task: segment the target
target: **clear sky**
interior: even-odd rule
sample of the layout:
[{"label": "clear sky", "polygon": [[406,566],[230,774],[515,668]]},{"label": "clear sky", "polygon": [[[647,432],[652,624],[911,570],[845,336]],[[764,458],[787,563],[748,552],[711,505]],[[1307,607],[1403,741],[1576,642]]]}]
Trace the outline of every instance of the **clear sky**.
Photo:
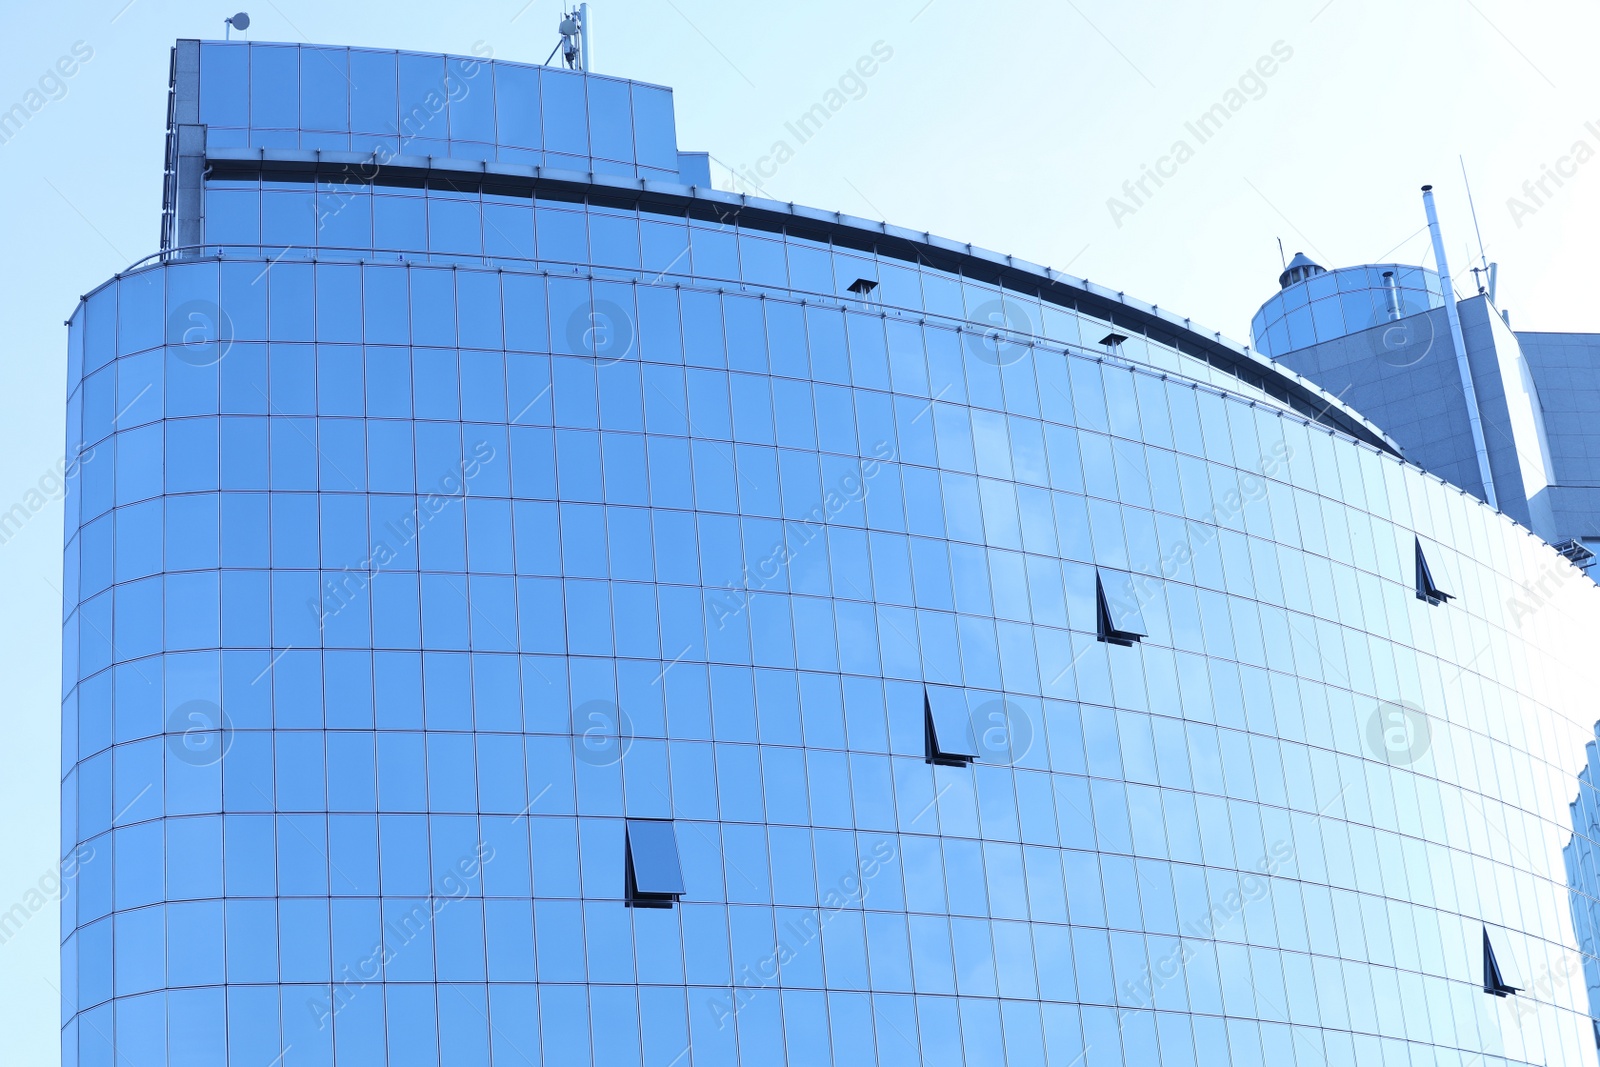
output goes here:
[{"label": "clear sky", "polygon": [[[1600,8],[1573,0],[1534,4],[1508,0],[1225,0],[1209,3],[1114,0],[907,0],[739,4],[721,0],[600,0],[592,5],[593,69],[675,87],[680,148],[712,151],[721,175],[749,171],[772,198],[893,222],[1059,268],[1158,304],[1241,341],[1281,270],[1277,239],[1330,267],[1379,260],[1430,263],[1418,186],[1435,184],[1451,265],[1461,273],[1478,251],[1457,156],[1465,157],[1488,257],[1501,263],[1499,301],[1518,329],[1600,331],[1593,256],[1600,224],[1600,69],[1593,60]],[[0,384],[0,513],[45,481],[62,454],[65,320],[79,295],[157,247],[169,48],[174,38],[219,36],[230,8],[181,0],[98,0],[92,3],[8,4],[0,44],[0,112],[25,98],[76,46],[93,52],[0,151],[0,204],[4,204],[3,380]],[[0,914],[52,873],[57,854],[61,506],[52,501],[0,548],[0,677],[6,680],[0,792]],[[557,0],[476,0],[460,3],[227,0],[248,7],[251,38],[466,52],[481,40],[500,58],[541,62],[555,43]],[[57,1059],[57,915],[52,903],[0,946],[0,1028],[12,1063],[47,1064]],[[787,126],[818,103],[836,105],[822,130],[802,143]],[[1229,116],[1203,138],[1188,127],[1220,102]],[[851,79],[861,57],[879,58],[871,77]]]}]

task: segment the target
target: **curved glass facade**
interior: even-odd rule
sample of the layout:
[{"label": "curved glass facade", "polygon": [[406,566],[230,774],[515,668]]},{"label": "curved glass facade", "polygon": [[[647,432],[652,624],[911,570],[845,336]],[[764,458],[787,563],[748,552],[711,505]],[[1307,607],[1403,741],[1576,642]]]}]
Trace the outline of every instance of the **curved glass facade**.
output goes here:
[{"label": "curved glass facade", "polygon": [[[1321,273],[1287,287],[1267,301],[1252,319],[1252,337],[1258,352],[1274,359],[1283,354],[1443,306],[1442,286],[1436,270],[1394,263],[1340,268]],[[1383,274],[1393,272],[1393,288]]]},{"label": "curved glass facade", "polygon": [[[1593,947],[1575,933],[1566,861],[1572,784],[1585,756],[1600,591],[1570,588],[1554,603],[1520,601],[1556,557],[1510,521],[1389,454],[1322,425],[1177,346],[1094,355],[1105,320],[1026,295],[1040,329],[1019,329],[1009,290],[931,245],[919,270],[858,250],[883,238],[842,221],[763,238],[731,220],[620,209],[609,187],[502,203],[487,186],[366,188],[369,255],[327,254],[268,221],[276,193],[316,212],[316,176],[243,178],[231,159],[206,194],[206,257],[174,257],[120,276],[85,299],[69,324],[68,448],[82,468],[66,509],[62,847],[77,872],[63,903],[63,1057],[68,1064],[945,1064],[1592,1064],[1595,1040],[1581,981]],[[415,200],[399,251],[376,236],[388,200]],[[1485,943],[1516,996],[1485,993]]]},{"label": "curved glass facade", "polygon": [[[443,175],[409,178],[372,181],[357,168],[264,170],[258,162],[230,159],[213,163],[205,194],[205,244],[193,250],[205,256],[366,261],[484,267],[640,283],[653,289],[694,281],[754,295],[768,295],[919,320],[933,319],[975,335],[962,343],[990,350],[986,358],[1003,368],[1036,343],[1146,365],[1273,404],[1285,403],[1280,382],[1263,377],[1261,367],[1212,362],[1187,338],[1158,339],[1100,307],[1090,310],[1056,294],[1040,296],[1049,283],[1035,276],[1022,286],[1000,284],[918,260],[917,248],[879,238],[877,248],[836,244],[812,226],[717,204],[675,208],[645,198],[636,203],[560,183]],[[1123,338],[1110,350],[1100,341],[1110,334]],[[865,279],[870,300],[851,290]],[[1337,402],[1320,396],[1318,407]]]},{"label": "curved glass facade", "polygon": [[1600,723],[1596,723],[1596,737],[1586,744],[1587,763],[1578,775],[1578,792],[1570,807],[1573,834],[1565,849],[1568,880],[1572,890],[1571,905],[1573,922],[1581,954],[1577,960],[1566,960],[1569,966],[1581,966],[1581,971],[1564,971],[1550,976],[1551,982],[1576,983],[1581,980],[1585,988],[1591,1016],[1595,1019],[1596,1045],[1600,1048],[1600,870],[1597,866],[1596,843],[1600,841],[1600,801],[1594,783],[1600,775]]}]

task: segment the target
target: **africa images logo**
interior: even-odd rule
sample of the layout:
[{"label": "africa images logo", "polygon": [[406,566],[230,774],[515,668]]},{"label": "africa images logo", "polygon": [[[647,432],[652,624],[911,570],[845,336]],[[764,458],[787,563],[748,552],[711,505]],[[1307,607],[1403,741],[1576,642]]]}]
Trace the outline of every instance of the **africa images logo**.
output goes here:
[{"label": "africa images logo", "polygon": [[1399,767],[1409,766],[1421,758],[1431,746],[1431,724],[1425,713],[1413,703],[1403,701],[1381,701],[1368,718],[1366,736],[1368,750],[1374,757]]},{"label": "africa images logo", "polygon": [[231,723],[217,704],[207,699],[193,699],[178,705],[168,716],[165,729],[167,747],[173,758],[183,763],[198,767],[210,766],[220,762],[231,747],[234,735]]},{"label": "africa images logo", "polygon": [[978,304],[971,313],[971,321],[987,325],[986,329],[976,331],[962,330],[966,350],[977,360],[1002,368],[1022,360],[1031,350],[1026,344],[1008,339],[1013,335],[1032,336],[1038,333],[1036,325],[1024,306],[1016,302],[993,298]]},{"label": "africa images logo", "polygon": [[183,363],[199,368],[211,366],[220,362],[231,350],[234,339],[234,327],[230,316],[215,302],[201,298],[188,300],[174,307],[167,316],[167,339],[172,353]]},{"label": "africa images logo", "polygon": [[1373,352],[1382,362],[1399,370],[1419,363],[1431,353],[1435,342],[1436,330],[1432,315],[1424,312],[1396,319],[1385,313],[1375,313],[1368,325],[1369,339]]}]

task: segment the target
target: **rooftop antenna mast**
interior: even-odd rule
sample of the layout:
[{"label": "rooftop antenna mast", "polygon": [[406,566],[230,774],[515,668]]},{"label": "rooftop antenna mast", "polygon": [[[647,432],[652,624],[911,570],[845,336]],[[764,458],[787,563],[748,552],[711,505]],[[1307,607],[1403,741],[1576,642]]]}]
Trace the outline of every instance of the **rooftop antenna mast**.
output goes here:
[{"label": "rooftop antenna mast", "polygon": [[587,3],[582,3],[570,11],[564,13],[558,29],[561,38],[546,60],[547,66],[559,51],[569,69],[589,71],[589,20]]},{"label": "rooftop antenna mast", "polygon": [[[1464,162],[1464,156],[1458,155],[1463,175],[1463,179],[1474,224],[1474,228],[1480,250],[1480,268],[1473,268],[1473,273],[1476,281],[1480,272],[1487,276],[1492,276],[1483,245],[1481,231],[1476,214],[1467,173]],[[1481,294],[1486,291],[1481,281],[1478,285],[1478,290]],[[1491,292],[1491,300],[1494,298]]]},{"label": "rooftop antenna mast", "polygon": [[1282,237],[1276,238],[1280,253],[1280,259],[1285,270],[1287,270],[1287,262],[1281,238]]}]

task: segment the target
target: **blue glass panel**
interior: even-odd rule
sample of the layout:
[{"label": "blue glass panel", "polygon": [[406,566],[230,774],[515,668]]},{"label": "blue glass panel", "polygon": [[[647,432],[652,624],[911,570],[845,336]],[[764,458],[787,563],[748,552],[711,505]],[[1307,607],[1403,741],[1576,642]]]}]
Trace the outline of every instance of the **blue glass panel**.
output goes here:
[{"label": "blue glass panel", "polygon": [[[631,163],[634,159],[634,136],[629,86],[626,82],[600,77],[585,78],[589,117],[591,149],[595,156],[615,161]],[[675,158],[670,166],[676,168]]]},{"label": "blue glass panel", "polygon": [[449,126],[451,139],[491,143],[495,141],[496,127],[495,80],[490,63],[465,59],[453,59],[447,62],[446,89],[449,99]]},{"label": "blue glass panel", "polygon": [[200,121],[210,126],[227,127],[244,127],[249,125],[250,49],[248,45],[206,41],[200,48]]},{"label": "blue glass panel", "polygon": [[294,46],[278,46],[265,45],[250,47],[251,77],[251,126],[266,128],[296,129],[299,124],[299,49]]},{"label": "blue glass panel", "polygon": [[676,171],[678,165],[671,91],[633,83],[631,90],[636,157],[640,165]]},{"label": "blue glass panel", "polygon": [[308,130],[345,131],[351,128],[347,96],[351,81],[348,66],[348,52],[344,49],[305,47],[300,50],[300,85],[301,103],[300,128]]},{"label": "blue glass panel", "polygon": [[584,89],[586,80],[581,74],[548,68],[541,68],[540,73],[544,144],[547,151],[575,156],[587,156],[589,152],[588,121]]}]

